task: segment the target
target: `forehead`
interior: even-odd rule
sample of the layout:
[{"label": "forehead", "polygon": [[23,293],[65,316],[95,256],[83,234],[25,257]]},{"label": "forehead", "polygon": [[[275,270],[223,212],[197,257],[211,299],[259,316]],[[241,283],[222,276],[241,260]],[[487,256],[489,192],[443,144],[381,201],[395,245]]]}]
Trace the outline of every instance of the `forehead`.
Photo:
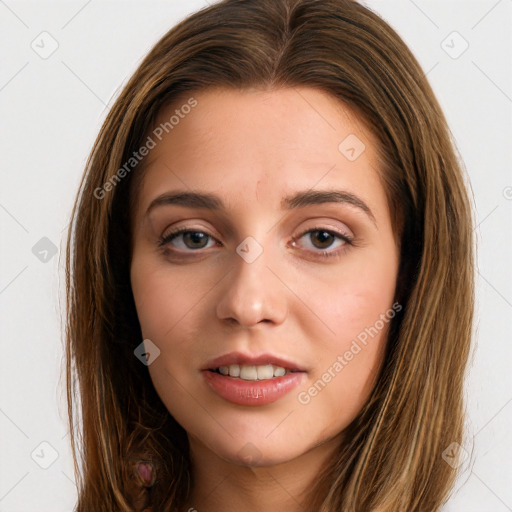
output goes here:
[{"label": "forehead", "polygon": [[278,201],[291,190],[318,187],[326,188],[343,186],[350,192],[359,192],[380,186],[376,153],[376,140],[360,118],[346,105],[328,93],[312,88],[291,88],[272,90],[241,90],[216,88],[199,91],[182,97],[160,111],[151,136],[156,144],[146,159],[144,180],[140,189],[140,205],[143,209],[154,196],[171,188],[208,190],[229,196],[228,201],[274,199]]},{"label": "forehead", "polygon": [[[284,158],[310,158],[317,162],[337,154],[339,142],[350,134],[358,135],[362,139],[372,137],[362,121],[350,107],[331,95],[318,89],[293,87],[267,90],[251,89],[241,90],[222,88],[213,88],[200,91],[188,97],[183,96],[159,112],[156,125],[163,128],[163,138],[171,143],[175,152],[188,151],[188,158],[200,158],[209,153],[209,159],[215,161],[222,159],[223,153],[248,159],[256,153],[261,158],[264,154],[273,159],[277,156]],[[165,145],[159,144],[152,156],[157,156],[165,151]],[[188,108],[191,98],[197,103],[193,109]],[[210,153],[213,144],[218,148],[214,155]],[[169,127],[170,120],[174,126]]]}]

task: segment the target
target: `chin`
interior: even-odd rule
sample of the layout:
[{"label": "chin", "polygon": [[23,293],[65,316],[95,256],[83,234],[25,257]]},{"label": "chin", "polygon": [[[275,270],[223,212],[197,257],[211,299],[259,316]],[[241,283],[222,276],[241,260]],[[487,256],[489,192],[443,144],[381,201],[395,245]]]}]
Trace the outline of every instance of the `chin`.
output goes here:
[{"label": "chin", "polygon": [[230,451],[222,455],[219,453],[218,455],[228,462],[239,466],[255,468],[259,468],[270,467],[285,463],[295,458],[301,454],[297,452],[296,446],[293,450],[287,451],[281,451],[277,454],[274,448],[261,446],[256,440],[256,444],[248,440],[237,452]]}]

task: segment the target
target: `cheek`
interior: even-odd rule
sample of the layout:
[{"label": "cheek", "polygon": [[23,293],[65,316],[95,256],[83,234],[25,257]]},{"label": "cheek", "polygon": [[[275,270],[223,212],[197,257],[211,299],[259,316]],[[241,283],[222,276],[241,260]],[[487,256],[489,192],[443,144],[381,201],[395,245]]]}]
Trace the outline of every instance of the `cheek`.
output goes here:
[{"label": "cheek", "polygon": [[343,373],[344,387],[353,391],[360,387],[364,387],[363,382],[375,373],[380,361],[380,357],[385,346],[390,320],[396,315],[392,307],[394,287],[367,286],[360,284],[343,288],[337,295],[324,299],[323,319],[330,329],[329,336],[316,337],[319,357],[317,370],[321,373],[330,370],[336,362],[340,362],[343,367],[342,371],[337,364],[338,374]]},{"label": "cheek", "polygon": [[131,283],[138,317],[144,339],[150,339],[160,350],[159,355],[148,368],[154,387],[168,409],[178,421],[191,422],[194,416],[200,414],[200,410],[192,407],[189,395],[183,392],[183,385],[192,390],[198,383],[194,381],[195,375],[190,376],[190,369],[184,362],[193,360],[201,351],[201,347],[186,342],[197,338],[197,323],[194,319],[195,307],[200,304],[205,291],[197,282],[191,284],[189,272],[171,272],[160,263],[154,263],[150,257],[133,257],[131,272]]},{"label": "cheek", "polygon": [[[330,334],[322,337],[330,345],[341,349],[361,332],[375,324],[393,305],[396,285],[397,259],[368,253],[365,258],[355,259],[345,266],[342,264],[320,280],[311,279],[303,282],[302,289],[307,302],[318,317],[329,330],[323,329],[323,334]],[[307,329],[307,323],[302,324]]]},{"label": "cheek", "polygon": [[132,288],[138,316],[142,331],[144,337],[150,338],[161,339],[167,335],[179,324],[181,329],[186,323],[186,318],[194,314],[194,309],[202,302],[210,284],[207,275],[205,280],[196,275],[191,276],[189,272],[170,271],[160,264],[153,264],[149,258],[144,261],[141,257],[140,261],[136,259],[132,262],[131,278]]},{"label": "cheek", "polygon": [[397,258],[384,258],[370,254],[358,269],[359,261],[349,269],[341,267],[331,274],[329,281],[321,284],[308,282],[308,303],[328,330],[316,323],[317,330],[312,329],[315,322],[302,321],[302,329],[309,333],[309,338],[315,341],[318,357],[309,387],[301,397],[301,403],[310,403],[319,417],[332,418],[332,429],[336,429],[347,425],[359,411],[374,386],[383,358],[390,322],[397,313],[393,307],[396,281]]}]

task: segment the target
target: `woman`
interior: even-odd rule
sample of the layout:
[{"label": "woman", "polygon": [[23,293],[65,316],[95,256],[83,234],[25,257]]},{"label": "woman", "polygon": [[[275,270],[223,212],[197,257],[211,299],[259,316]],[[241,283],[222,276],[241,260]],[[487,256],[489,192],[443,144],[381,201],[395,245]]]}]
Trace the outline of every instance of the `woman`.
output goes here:
[{"label": "woman", "polygon": [[454,483],[456,464],[447,464],[442,453],[462,443],[464,373],[470,345],[473,301],[472,213],[446,121],[418,63],[396,33],[374,13],[352,0],[225,0],[188,17],[165,35],[149,53],[113,105],[90,155],[73,214],[67,254],[68,301],[67,368],[70,423],[81,414],[81,437],[73,437],[79,483],[78,511],[106,510],[207,511],[227,510],[396,511],[438,511]]}]

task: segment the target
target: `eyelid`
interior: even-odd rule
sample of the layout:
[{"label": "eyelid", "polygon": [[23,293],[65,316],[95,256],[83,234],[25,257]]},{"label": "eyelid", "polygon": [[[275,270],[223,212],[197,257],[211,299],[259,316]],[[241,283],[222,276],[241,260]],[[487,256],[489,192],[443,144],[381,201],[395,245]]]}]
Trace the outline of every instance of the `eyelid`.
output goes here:
[{"label": "eyelid", "polygon": [[206,234],[217,241],[219,241],[219,237],[215,234],[216,230],[213,228],[198,224],[194,225],[197,222],[202,222],[198,219],[186,219],[186,220],[175,222],[174,224],[168,225],[160,232],[162,233],[159,237],[160,240],[175,235],[185,232],[201,232]]},{"label": "eyelid", "polygon": [[342,232],[339,228],[334,227],[325,225],[319,225],[315,225],[306,229],[302,231],[298,237],[299,238],[312,231],[321,231],[328,232],[346,240],[350,241],[354,239],[354,236],[348,228],[347,229],[350,233],[350,234]]},{"label": "eyelid", "polygon": [[303,233],[293,238],[291,246],[296,247],[296,243],[307,234],[313,232],[326,232],[343,242],[340,246],[335,249],[328,248],[322,249],[316,248],[319,250],[309,249],[304,250],[306,253],[312,255],[313,258],[325,259],[330,258],[340,258],[350,247],[355,245],[355,237],[344,233],[340,233],[337,229],[329,228],[322,226],[315,227],[310,227],[302,232]]},{"label": "eyelid", "polygon": [[[181,228],[177,228],[164,235],[161,236],[158,242],[159,245],[164,245],[166,242],[166,240],[184,233],[193,232],[199,232],[203,233],[220,243],[215,236],[208,232],[207,230],[187,227],[183,227]],[[293,237],[293,241],[294,240],[301,238],[306,234],[315,231],[321,231],[328,232],[341,238],[349,242],[353,240],[353,236],[349,235],[345,233],[342,233],[335,229],[331,228],[327,228],[324,226],[317,226],[315,227],[311,227],[304,230],[297,236]]]},{"label": "eyelid", "polygon": [[174,238],[182,234],[192,232],[198,232],[206,234],[210,238],[218,243],[222,243],[218,239],[207,230],[206,229],[190,227],[181,227],[170,231],[170,232],[161,236],[156,244],[160,247],[164,246],[168,243]]},{"label": "eyelid", "polygon": [[[310,254],[317,258],[324,258],[341,256],[343,252],[349,249],[349,247],[355,245],[355,237],[347,226],[343,225],[350,234],[344,232],[339,227],[329,226],[329,221],[319,222],[317,218],[317,224],[303,229],[300,234],[292,237],[292,246],[296,247],[296,242],[309,233],[318,232],[326,232],[344,242],[340,247],[333,250],[329,248],[323,249],[319,248],[313,249],[304,249],[306,253]],[[158,247],[164,247],[174,239],[185,233],[198,232],[205,234],[210,239],[216,242],[217,246],[222,244],[217,237],[209,232],[211,231],[202,227],[186,226],[182,226],[173,229],[169,232],[161,236],[158,242]],[[201,247],[197,248],[188,248],[184,250],[175,248],[169,250],[178,255],[190,256],[195,253],[199,254],[204,252],[204,249],[210,249],[213,247]]]}]

